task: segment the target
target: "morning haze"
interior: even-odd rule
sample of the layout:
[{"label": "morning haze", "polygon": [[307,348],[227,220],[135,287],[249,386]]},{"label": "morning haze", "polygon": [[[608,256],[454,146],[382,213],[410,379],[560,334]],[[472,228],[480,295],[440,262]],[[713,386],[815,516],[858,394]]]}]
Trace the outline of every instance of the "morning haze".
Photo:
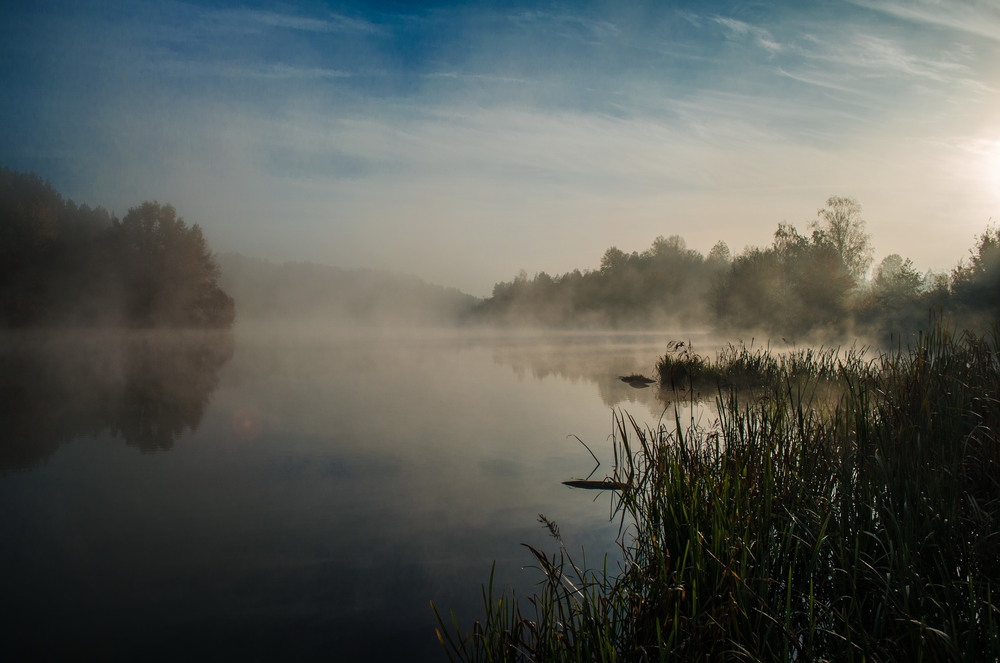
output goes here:
[{"label": "morning haze", "polygon": [[1000,22],[991,3],[635,3],[555,8],[526,3],[388,6],[349,2],[332,9],[295,3],[285,10],[220,3],[134,3],[126,15],[109,3],[54,3],[4,10],[5,84],[17,102],[2,110],[4,166],[39,173],[70,199],[121,214],[143,200],[167,201],[201,225],[215,250],[271,259],[403,272],[482,297],[519,271],[561,273],[596,265],[607,246],[642,251],[657,236],[679,235],[704,255],[721,239],[734,251],[769,243],[775,224],[808,222],[830,195],[852,196],[863,204],[879,259],[892,252],[911,259],[919,270],[951,270],[995,214],[1000,195],[1000,133],[996,84]]},{"label": "morning haze", "polygon": [[55,0],[0,8],[0,70],[10,103],[0,106],[0,551],[5,583],[4,652],[18,660],[602,660],[724,658],[739,650],[749,660],[996,660],[1000,655],[995,523],[1000,517],[997,321],[1000,311],[1000,10],[988,1],[676,2],[272,3]]}]

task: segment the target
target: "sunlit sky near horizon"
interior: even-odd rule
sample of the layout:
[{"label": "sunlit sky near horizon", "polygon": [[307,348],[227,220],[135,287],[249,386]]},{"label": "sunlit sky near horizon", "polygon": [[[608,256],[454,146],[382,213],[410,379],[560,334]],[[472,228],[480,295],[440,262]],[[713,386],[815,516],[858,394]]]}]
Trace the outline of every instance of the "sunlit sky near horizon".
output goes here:
[{"label": "sunlit sky near horizon", "polygon": [[173,204],[187,221],[201,223],[215,251],[404,272],[481,296],[519,271],[558,273],[597,266],[607,247],[644,251],[658,235],[679,235],[704,254],[720,239],[736,253],[748,245],[768,245],[778,222],[792,222],[803,232],[830,195],[853,196],[862,204],[878,260],[892,252],[911,258],[918,269],[948,270],[967,254],[977,235],[1000,218],[1000,2],[955,0],[734,2],[216,2],[33,0],[0,8],[0,62],[6,101],[0,108],[0,165],[38,173],[74,201],[123,213],[147,199]]}]

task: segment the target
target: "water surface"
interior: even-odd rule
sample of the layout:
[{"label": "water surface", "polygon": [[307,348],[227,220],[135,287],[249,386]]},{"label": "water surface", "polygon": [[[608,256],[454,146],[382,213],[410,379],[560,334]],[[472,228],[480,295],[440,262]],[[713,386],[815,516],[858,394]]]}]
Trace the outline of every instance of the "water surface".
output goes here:
[{"label": "water surface", "polygon": [[564,487],[561,481],[589,476],[595,463],[576,435],[604,460],[594,479],[610,473],[611,408],[622,407],[642,421],[655,422],[666,406],[654,389],[634,389],[616,378],[636,371],[651,375],[656,358],[676,334],[495,335],[483,332],[391,333],[272,330],[218,335],[51,335],[6,338],[0,355],[3,440],[0,450],[0,562],[5,570],[3,621],[9,648],[21,655],[119,660],[240,657],[247,660],[441,660],[430,600],[468,624],[480,613],[480,590],[495,560],[498,580],[527,590],[537,578],[522,542],[553,551],[556,545],[536,519],[540,512],[557,522],[571,551],[584,546],[594,564],[613,547],[617,526],[608,522],[609,496]]}]

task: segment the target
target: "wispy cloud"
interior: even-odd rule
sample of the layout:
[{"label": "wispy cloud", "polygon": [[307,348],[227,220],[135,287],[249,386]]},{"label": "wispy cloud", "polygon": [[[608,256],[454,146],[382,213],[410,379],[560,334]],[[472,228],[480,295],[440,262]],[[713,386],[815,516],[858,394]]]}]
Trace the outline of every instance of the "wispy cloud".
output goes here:
[{"label": "wispy cloud", "polygon": [[906,2],[860,0],[849,0],[857,5],[875,11],[918,23],[946,28],[1000,42],[1000,6],[993,0],[914,0]]},{"label": "wispy cloud", "polygon": [[[13,63],[8,68],[20,103],[0,111],[4,152],[22,159],[10,164],[55,178],[68,171],[77,187],[66,193],[92,204],[132,205],[146,197],[168,200],[233,243],[218,248],[283,247],[283,256],[374,265],[384,259],[433,279],[444,278],[439,266],[460,264],[475,277],[450,274],[447,283],[489,285],[522,267],[554,270],[588,266],[612,242],[640,249],[658,234],[682,233],[703,251],[721,238],[739,246],[767,239],[776,221],[806,216],[830,194],[858,195],[872,213],[872,232],[884,222],[923,241],[891,248],[919,260],[939,251],[958,256],[966,247],[945,250],[947,223],[935,238],[905,230],[918,220],[933,229],[931,208],[979,222],[997,213],[983,201],[982,171],[997,138],[1000,5],[970,2],[738,3],[686,4],[577,4],[520,13],[501,5],[458,4],[399,11],[365,2],[331,14],[319,3],[286,3],[270,9],[227,9],[199,0],[137,0],[128,16],[82,9],[68,13],[37,2],[30,35],[1,22]],[[477,253],[477,242],[488,235],[493,243]]]},{"label": "wispy cloud", "polygon": [[329,33],[338,32],[377,33],[383,31],[380,27],[366,20],[330,13],[319,16],[314,16],[258,10],[241,9],[206,12],[205,18],[228,26],[233,29],[252,30],[275,29],[286,29],[299,31]]},{"label": "wispy cloud", "polygon": [[686,166],[678,162],[677,155],[689,148],[681,148],[681,140],[691,145],[692,141],[668,126],[645,120],[628,120],[575,113],[550,113],[521,110],[447,109],[426,109],[418,115],[401,122],[390,117],[327,118],[303,115],[276,131],[282,141],[289,140],[304,152],[331,150],[380,163],[410,178],[442,178],[474,175],[533,187],[544,181],[570,182],[581,179],[600,183],[601,187],[658,185],[685,178]]},{"label": "wispy cloud", "polygon": [[895,74],[925,78],[941,83],[947,83],[967,76],[971,73],[967,67],[949,57],[941,58],[924,57],[907,50],[901,43],[887,38],[869,34],[859,34],[853,40],[849,49],[842,49],[836,57],[842,63],[876,76]]},{"label": "wispy cloud", "polygon": [[525,77],[505,76],[501,75],[480,73],[472,73],[457,71],[438,71],[424,74],[424,77],[432,79],[436,78],[476,82],[477,83],[496,83],[520,85],[537,85],[541,83],[534,81]]},{"label": "wispy cloud", "polygon": [[953,97],[957,94],[975,97],[990,94],[994,91],[982,78],[976,67],[975,56],[961,45],[930,48],[919,40],[907,41],[901,38],[862,30],[854,30],[845,34],[821,38],[810,35],[795,45],[796,59],[792,62],[784,62],[777,70],[781,75],[800,82],[859,97],[853,103],[870,103],[859,99],[878,100],[884,108],[894,107],[900,102],[899,95],[905,91],[919,89]]},{"label": "wispy cloud", "polygon": [[280,63],[271,63],[251,64],[239,61],[233,62],[218,62],[188,59],[180,59],[167,52],[163,52],[162,57],[151,60],[150,67],[173,76],[184,77],[195,77],[202,76],[249,81],[313,81],[343,79],[356,76],[357,72],[309,66],[298,66]]},{"label": "wispy cloud", "polygon": [[736,19],[716,15],[712,20],[723,27],[732,38],[750,38],[755,44],[771,54],[777,54],[783,50],[783,46],[775,40],[771,33],[767,30]]},{"label": "wispy cloud", "polygon": [[820,71],[810,71],[809,73],[793,72],[779,66],[777,71],[782,75],[799,82],[833,91],[850,94],[856,94],[860,93],[856,85],[852,85],[844,81],[844,77],[838,73],[832,74],[828,72]]},{"label": "wispy cloud", "polygon": [[557,13],[538,10],[529,10],[510,14],[509,20],[520,27],[529,26],[543,29],[555,35],[566,38],[577,39],[590,43],[600,43],[619,36],[621,32],[617,25],[612,21],[596,19],[577,14]]}]

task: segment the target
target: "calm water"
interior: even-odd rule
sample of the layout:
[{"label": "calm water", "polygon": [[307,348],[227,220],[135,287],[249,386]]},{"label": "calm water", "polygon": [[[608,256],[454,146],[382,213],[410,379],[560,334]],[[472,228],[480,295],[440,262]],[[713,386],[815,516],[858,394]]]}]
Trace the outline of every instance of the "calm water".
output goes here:
[{"label": "calm water", "polygon": [[557,522],[572,552],[584,546],[594,564],[610,550],[618,527],[608,522],[609,496],[567,488],[560,482],[589,475],[595,463],[573,434],[585,441],[605,462],[594,478],[610,473],[611,408],[622,407],[642,421],[655,423],[664,408],[654,389],[635,390],[616,379],[622,374],[651,371],[672,335],[491,335],[482,333],[390,334],[243,331],[230,336],[177,338],[171,336],[6,338],[0,357],[0,517],[4,640],[16,654],[70,659],[445,660],[435,638],[430,601],[456,612],[465,627],[480,613],[480,589],[496,560],[498,581],[529,590],[537,578],[522,542],[553,552],[556,545],[536,519],[540,512]]}]

